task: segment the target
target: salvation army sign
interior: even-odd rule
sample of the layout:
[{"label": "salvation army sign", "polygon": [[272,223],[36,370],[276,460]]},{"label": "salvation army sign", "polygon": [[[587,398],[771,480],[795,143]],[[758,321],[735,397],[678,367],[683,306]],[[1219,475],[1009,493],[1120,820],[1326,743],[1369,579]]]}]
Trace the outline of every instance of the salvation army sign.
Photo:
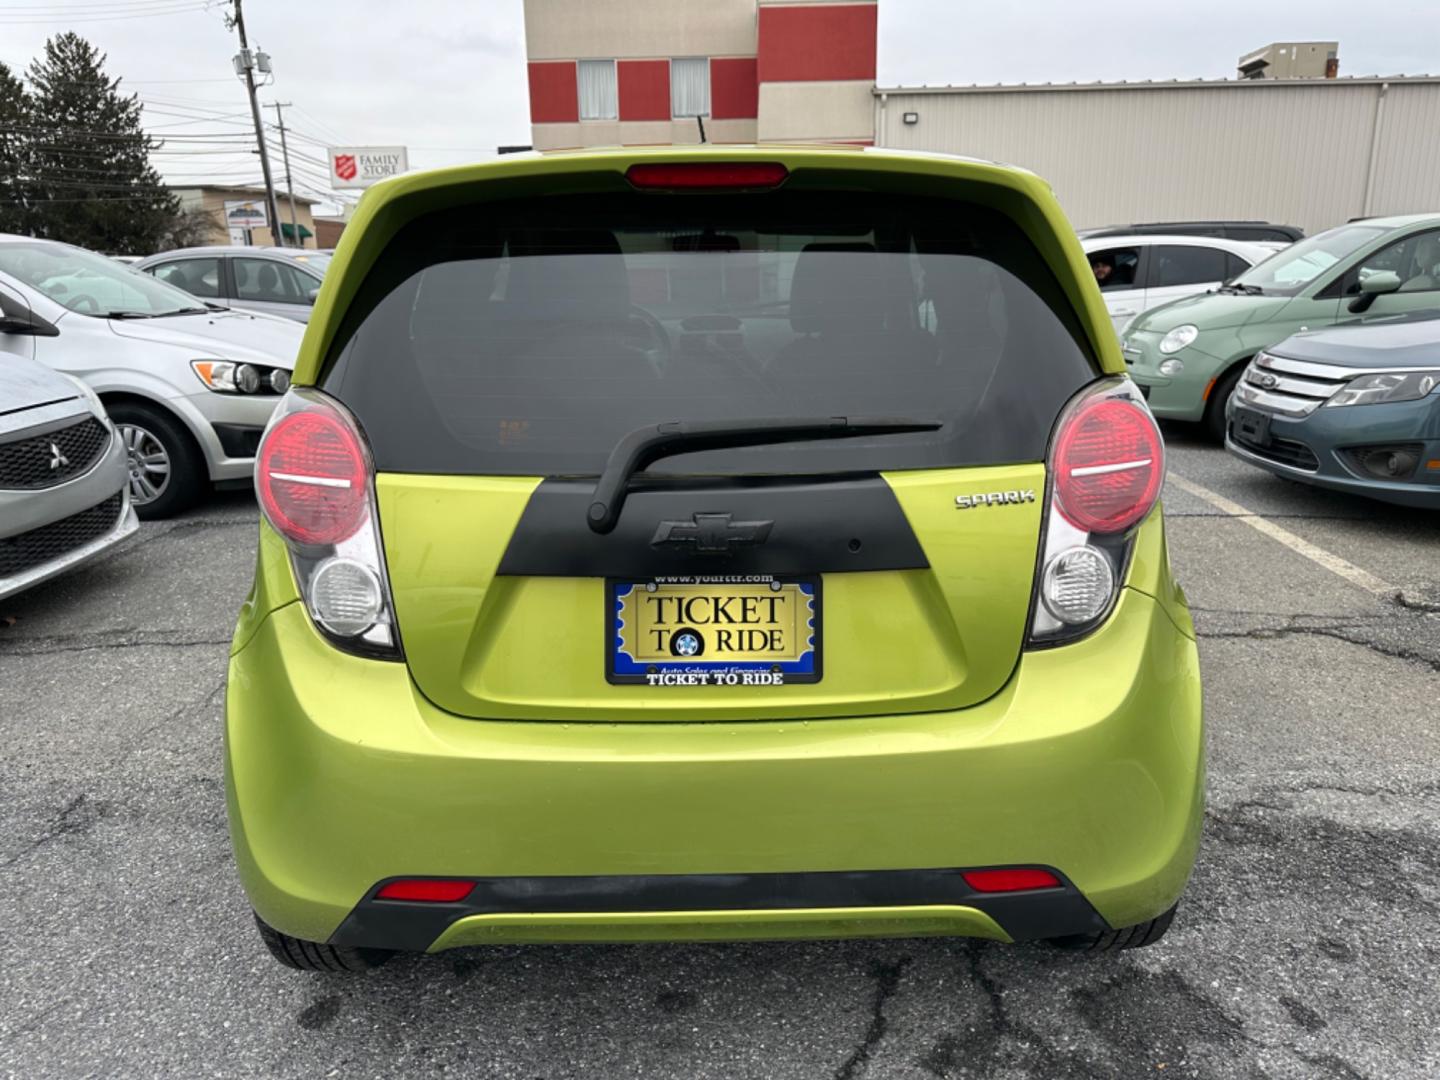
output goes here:
[{"label": "salvation army sign", "polygon": [[346,147],[330,148],[329,153],[331,176],[331,186],[336,189],[365,188],[381,180],[408,171],[408,160],[407,149],[402,146],[388,147]]}]

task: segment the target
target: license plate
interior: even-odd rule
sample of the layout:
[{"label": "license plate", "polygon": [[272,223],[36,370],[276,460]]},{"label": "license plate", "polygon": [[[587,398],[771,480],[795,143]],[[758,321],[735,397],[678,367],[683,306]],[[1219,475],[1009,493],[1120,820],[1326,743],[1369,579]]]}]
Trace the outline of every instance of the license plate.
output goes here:
[{"label": "license plate", "polygon": [[1232,405],[1232,423],[1236,437],[1242,441],[1263,447],[1269,444],[1270,415],[1237,405]]},{"label": "license plate", "polygon": [[661,686],[769,686],[820,681],[821,596],[819,578],[779,578],[751,575],[607,581],[606,674],[610,683]]}]

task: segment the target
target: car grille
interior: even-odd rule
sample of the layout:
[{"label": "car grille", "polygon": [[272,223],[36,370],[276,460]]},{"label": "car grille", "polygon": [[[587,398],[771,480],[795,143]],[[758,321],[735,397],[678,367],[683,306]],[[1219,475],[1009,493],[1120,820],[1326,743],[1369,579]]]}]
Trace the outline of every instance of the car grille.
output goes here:
[{"label": "car grille", "polygon": [[1355,369],[1278,357],[1262,352],[1247,367],[1237,389],[1237,395],[1242,402],[1271,411],[1293,416],[1308,415],[1325,402],[1350,379],[1363,372]]},{"label": "car grille", "polygon": [[57,486],[90,470],[109,445],[111,437],[109,429],[94,417],[87,417],[81,421],[51,432],[0,442],[0,489],[36,490]]},{"label": "car grille", "polygon": [[1230,432],[1231,440],[1251,454],[1297,469],[1313,472],[1318,470],[1319,464],[1318,458],[1310,448],[1301,442],[1271,436],[1268,444],[1263,446],[1245,439],[1239,435],[1236,427],[1232,424]]},{"label": "car grille", "polygon": [[60,557],[106,534],[116,526],[122,506],[122,494],[118,492],[101,503],[71,516],[13,537],[0,539],[0,579],[15,575]]}]

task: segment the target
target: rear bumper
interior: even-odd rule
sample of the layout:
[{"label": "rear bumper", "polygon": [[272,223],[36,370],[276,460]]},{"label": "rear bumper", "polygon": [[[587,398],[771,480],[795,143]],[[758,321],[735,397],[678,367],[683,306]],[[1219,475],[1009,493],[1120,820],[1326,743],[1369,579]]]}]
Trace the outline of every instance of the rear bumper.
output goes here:
[{"label": "rear bumper", "polygon": [[1020,893],[982,893],[968,886],[960,869],[881,870],[875,871],[508,878],[479,879],[470,895],[458,903],[408,902],[378,898],[379,885],[357,905],[331,938],[334,943],[415,951],[523,938],[533,941],[580,940],[639,941],[681,937],[738,938],[955,935],[1018,940],[1085,934],[1107,929],[1106,923],[1071,883]]},{"label": "rear bumper", "polygon": [[[1025,655],[1007,686],[991,700],[967,710],[846,720],[615,724],[475,721],[443,713],[418,694],[403,665],[350,658],[324,645],[297,602],[270,613],[232,657],[227,703],[226,776],[232,837],[245,890],[264,921],[297,938],[429,950],[476,943],[963,934],[1002,939],[1055,936],[1143,922],[1173,905],[1188,878],[1198,842],[1203,802],[1203,737],[1195,644],[1149,596],[1127,587],[1111,621],[1082,643]],[[953,867],[1052,866],[1065,887],[1003,897],[974,894]],[[489,879],[460,905],[427,905],[374,899],[379,884],[402,875]]]}]

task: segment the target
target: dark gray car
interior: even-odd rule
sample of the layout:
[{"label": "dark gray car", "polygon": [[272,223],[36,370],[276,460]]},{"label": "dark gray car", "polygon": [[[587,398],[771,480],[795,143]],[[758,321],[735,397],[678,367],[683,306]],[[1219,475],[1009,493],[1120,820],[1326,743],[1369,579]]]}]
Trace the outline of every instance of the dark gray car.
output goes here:
[{"label": "dark gray car", "polygon": [[34,340],[57,332],[48,322],[34,318],[18,296],[0,286],[0,599],[75,567],[133,533],[139,524],[129,502],[126,453],[98,397],[81,381],[55,371],[27,355]]},{"label": "dark gray car", "polygon": [[1259,353],[1246,369],[1229,404],[1226,446],[1233,454],[1272,473],[1306,483],[1402,505],[1440,509],[1440,311],[1423,311],[1368,320],[1294,335]]}]

